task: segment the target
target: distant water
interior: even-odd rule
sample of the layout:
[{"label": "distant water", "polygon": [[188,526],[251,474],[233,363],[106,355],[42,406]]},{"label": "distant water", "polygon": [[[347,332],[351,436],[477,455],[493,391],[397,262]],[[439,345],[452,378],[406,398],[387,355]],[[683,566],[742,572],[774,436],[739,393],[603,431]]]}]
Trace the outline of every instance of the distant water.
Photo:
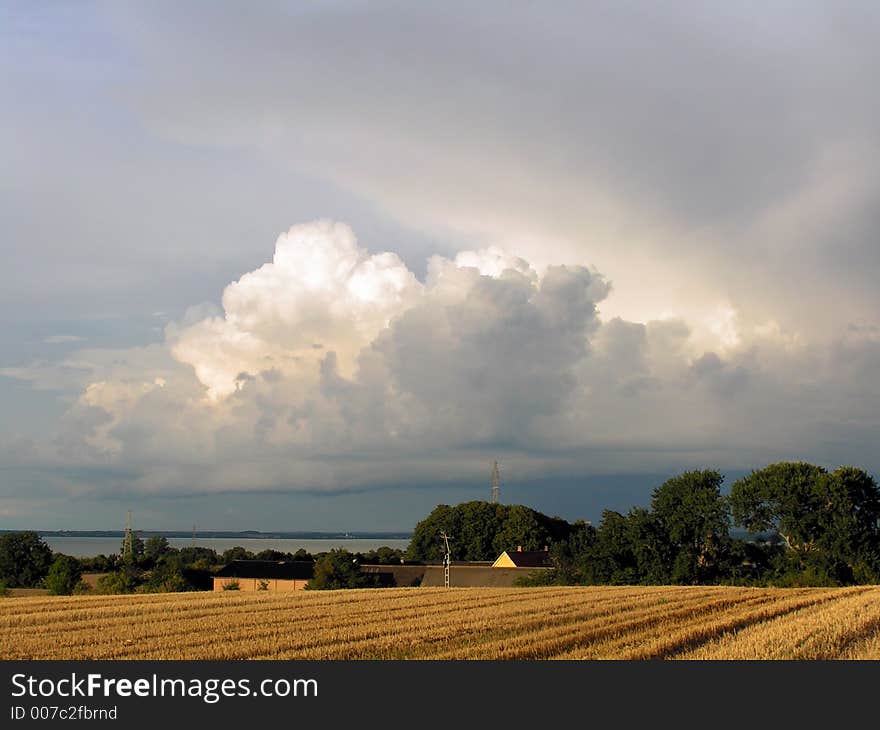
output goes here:
[{"label": "distant water", "polygon": [[[335,548],[343,548],[351,552],[364,552],[384,546],[405,550],[409,543],[409,539],[359,539],[355,538],[319,539],[273,538],[259,539],[237,538],[196,538],[195,546],[213,549],[219,553],[236,546],[241,546],[254,553],[269,549],[293,553],[302,548],[311,553],[325,552]],[[42,539],[53,551],[77,557],[92,557],[102,554],[108,555],[121,552],[122,538],[114,537],[81,537],[47,536]],[[191,538],[168,538],[169,545],[176,548],[190,547],[194,544]]]}]

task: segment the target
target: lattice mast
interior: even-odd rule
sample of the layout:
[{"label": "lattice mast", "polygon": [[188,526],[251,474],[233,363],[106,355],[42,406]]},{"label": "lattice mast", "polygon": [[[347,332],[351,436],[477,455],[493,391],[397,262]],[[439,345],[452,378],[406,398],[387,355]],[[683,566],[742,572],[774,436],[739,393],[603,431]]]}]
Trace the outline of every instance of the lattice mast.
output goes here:
[{"label": "lattice mast", "polygon": [[492,497],[491,499],[492,503],[498,503],[500,494],[500,472],[498,463],[496,459],[493,466],[491,477],[491,493]]},{"label": "lattice mast", "polygon": [[444,586],[449,589],[450,585],[450,576],[451,552],[448,535],[445,531],[441,531],[440,535],[444,542],[444,558],[443,562],[444,566]]},{"label": "lattice mast", "polygon": [[127,514],[123,548],[123,558],[130,561],[134,558],[134,550],[132,524],[132,511],[128,509]]}]

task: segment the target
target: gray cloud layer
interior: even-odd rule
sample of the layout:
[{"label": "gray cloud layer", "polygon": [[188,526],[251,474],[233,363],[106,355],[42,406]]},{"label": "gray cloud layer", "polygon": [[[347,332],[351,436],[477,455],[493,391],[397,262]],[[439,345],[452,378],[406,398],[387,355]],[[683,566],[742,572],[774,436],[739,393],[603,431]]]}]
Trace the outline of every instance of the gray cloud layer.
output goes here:
[{"label": "gray cloud layer", "polygon": [[[401,474],[436,482],[484,472],[490,451],[524,477],[661,471],[706,462],[736,469],[783,457],[875,467],[880,349],[877,218],[880,199],[880,99],[874,81],[880,13],[873,3],[769,3],[758,9],[691,3],[432,4],[336,2],[321,3],[82,5],[77,12],[12,4],[4,13],[0,87],[14,102],[0,111],[4,131],[0,245],[7,275],[0,291],[0,319],[15,324],[15,336],[0,345],[6,415],[0,417],[0,460],[24,476],[0,498],[18,509],[39,468],[52,471],[39,489],[101,494],[357,488],[398,482]],[[317,283],[303,275],[305,249],[264,265],[278,230],[324,215],[351,223],[361,242],[322,237],[345,252]],[[117,319],[113,335],[95,340],[95,322]]]}]

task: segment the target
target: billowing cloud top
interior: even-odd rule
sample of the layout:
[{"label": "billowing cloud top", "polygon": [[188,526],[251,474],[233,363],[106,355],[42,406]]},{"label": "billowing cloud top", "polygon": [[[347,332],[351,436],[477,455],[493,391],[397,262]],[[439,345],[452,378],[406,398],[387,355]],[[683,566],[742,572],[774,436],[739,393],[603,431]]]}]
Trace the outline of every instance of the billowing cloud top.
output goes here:
[{"label": "billowing cloud top", "polygon": [[338,362],[350,371],[360,350],[366,345],[420,294],[421,285],[395,254],[386,253],[370,256],[358,246],[349,226],[324,220],[294,227],[277,239],[274,260],[227,286],[222,298],[225,316],[208,318],[175,332],[172,353],[177,360],[192,365],[200,381],[208,387],[211,397],[227,396],[242,384],[242,378],[270,370],[287,374],[312,372],[327,352],[334,352]]},{"label": "billowing cloud top", "polygon": [[[278,238],[273,259],[225,288],[221,314],[196,307],[181,321],[167,325],[164,344],[127,351],[82,351],[77,361],[83,389],[53,447],[54,458],[68,464],[121,469],[126,487],[148,492],[349,489],[397,483],[406,476],[438,481],[484,472],[487,454],[502,454],[519,477],[667,468],[708,461],[739,468],[775,455],[795,457],[817,448],[840,459],[870,436],[871,428],[841,427],[841,441],[828,450],[827,421],[843,411],[856,412],[840,369],[858,379],[878,361],[880,342],[870,333],[852,332],[831,348],[805,344],[773,327],[739,328],[734,311],[723,312],[713,349],[680,318],[634,323],[617,317],[602,321],[598,308],[611,289],[600,273],[579,265],[550,265],[540,274],[526,261],[496,248],[431,257],[423,283],[392,253],[368,254],[345,224],[322,220],[293,227]],[[41,382],[41,370],[5,373]]]}]

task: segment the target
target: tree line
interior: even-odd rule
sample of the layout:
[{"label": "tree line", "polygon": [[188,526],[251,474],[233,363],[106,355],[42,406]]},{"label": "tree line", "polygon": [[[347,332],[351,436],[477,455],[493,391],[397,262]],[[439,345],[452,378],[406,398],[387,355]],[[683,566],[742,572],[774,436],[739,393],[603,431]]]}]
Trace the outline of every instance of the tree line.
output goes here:
[{"label": "tree line", "polygon": [[[492,561],[504,550],[540,550],[547,546],[553,568],[530,575],[525,584],[700,584],[713,583],[793,586],[880,583],[880,489],[872,476],[860,468],[845,466],[832,471],[804,462],[778,462],[734,481],[728,495],[722,494],[723,475],[712,469],[687,471],[653,489],[649,507],[634,507],[625,514],[606,509],[597,525],[548,516],[528,507],[473,501],[454,506],[439,505],[416,526],[406,553],[387,547],[361,554],[339,549],[312,555],[303,550],[291,554],[269,549],[254,553],[239,545],[222,553],[203,547],[172,548],[165,537],[153,536],[145,541],[134,535],[128,550],[124,543],[119,554],[82,559],[54,553],[34,531],[0,535],[0,595],[8,588],[42,587],[55,594],[161,592],[211,589],[214,571],[233,560],[315,560],[311,589],[379,586],[382,582],[358,569],[362,563],[439,562],[444,554],[439,532],[444,531],[452,538],[453,559],[465,561]],[[84,571],[105,573],[92,588],[80,580]],[[730,528],[737,527],[747,534],[737,537]]]},{"label": "tree line", "polygon": [[[400,563],[404,552],[388,547],[358,553],[336,550],[314,555],[303,549],[288,553],[271,549],[254,552],[242,546],[235,546],[220,553],[210,548],[194,546],[175,549],[164,536],[152,536],[144,540],[134,533],[128,546],[123,540],[119,553],[80,558],[54,552],[35,531],[0,534],[0,597],[13,588],[42,588],[54,595],[97,593],[104,594],[170,592],[213,590],[213,573],[234,560],[315,561],[315,576],[312,588],[364,587],[375,585],[375,580],[359,574],[357,567],[360,563],[383,564]],[[84,573],[98,573],[102,576],[92,586],[81,579]]]},{"label": "tree line", "polygon": [[[653,490],[649,507],[635,507],[625,514],[607,509],[596,526],[583,521],[569,523],[522,506],[471,502],[452,507],[442,504],[416,526],[407,557],[414,560],[436,561],[443,555],[438,533],[444,529],[452,538],[454,560],[493,560],[503,551],[520,547],[534,551],[548,545],[553,569],[531,575],[526,584],[693,584],[716,583],[770,585],[844,585],[880,582],[880,491],[874,478],[862,469],[846,466],[832,471],[804,462],[780,462],[755,471],[733,483],[729,495],[722,494],[723,474],[712,469],[688,471],[666,481]],[[734,526],[746,532],[741,538],[731,533]]]}]

